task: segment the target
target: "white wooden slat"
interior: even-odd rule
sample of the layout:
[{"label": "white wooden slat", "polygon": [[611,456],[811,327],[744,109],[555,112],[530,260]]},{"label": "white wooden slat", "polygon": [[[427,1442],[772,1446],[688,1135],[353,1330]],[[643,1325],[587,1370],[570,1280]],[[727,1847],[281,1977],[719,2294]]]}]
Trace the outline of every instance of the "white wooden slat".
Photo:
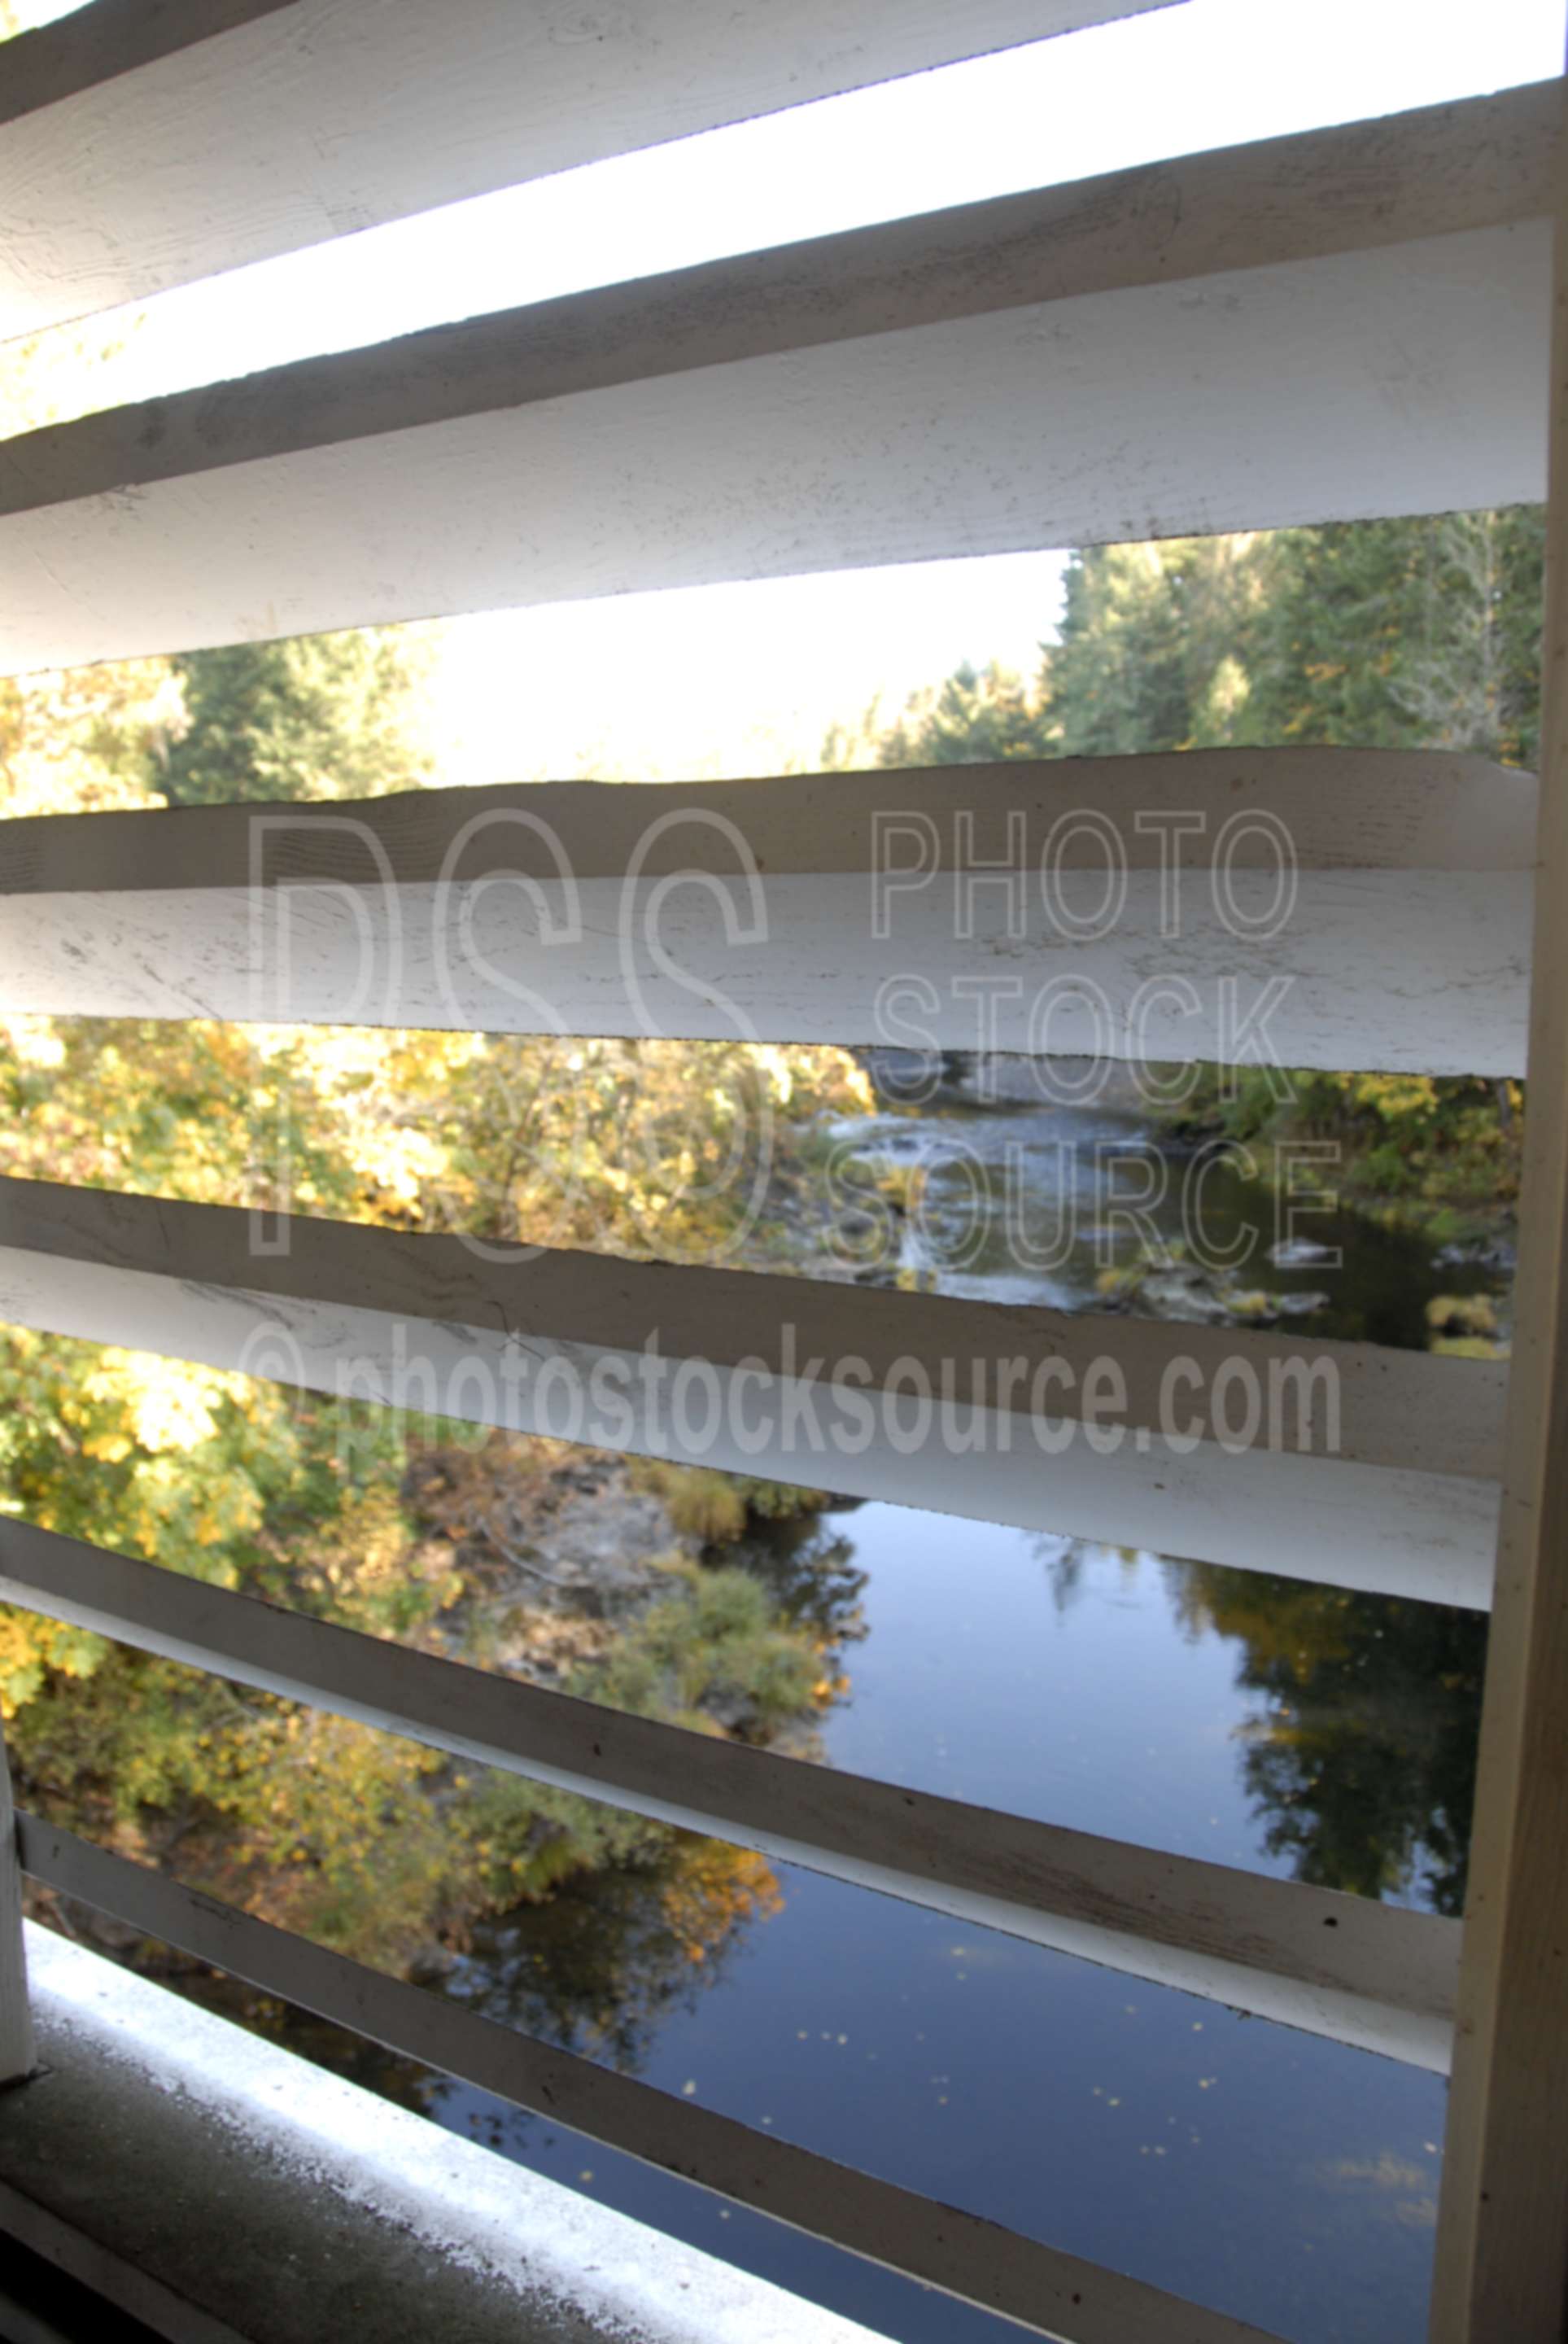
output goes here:
[{"label": "white wooden slat", "polygon": [[0,57],[0,214],[7,227],[0,268],[0,337],[18,334],[467,197],[761,114],[1164,5],[1170,0],[917,0],[893,10],[867,0],[653,0],[593,15],[555,0],[98,0],[64,23],[19,36]]},{"label": "white wooden slat", "polygon": [[376,1972],[27,1814],[20,1819],[24,1862],[31,1875],[297,2006],[687,2180],[1066,2344],[1280,2344],[1263,2331],[832,2160],[487,2019],[455,2002]]},{"label": "white wooden slat", "polygon": [[1568,936],[1562,913],[1568,884],[1568,165],[1558,179],[1551,482],[1548,518],[1543,768],[1538,851],[1540,932],[1532,1007],[1514,1371],[1509,1393],[1497,1572],[1497,1609],[1489,1641],[1455,2057],[1435,2252],[1432,2344],[1559,2344],[1568,2323]]},{"label": "white wooden slat", "polygon": [[[622,880],[635,867],[652,880],[693,871],[731,880],[740,872],[856,874],[863,892],[875,867],[878,824],[902,820],[928,827],[937,874],[1008,864],[1010,818],[1022,821],[1026,866],[1038,870],[1049,842],[1053,867],[1102,873],[1105,851],[1079,826],[1052,836],[1061,818],[1091,806],[1134,871],[1161,867],[1161,825],[1196,810],[1206,827],[1181,844],[1182,873],[1206,872],[1222,823],[1238,816],[1237,867],[1274,871],[1277,856],[1252,820],[1282,822],[1303,872],[1516,872],[1533,867],[1536,808],[1535,777],[1473,754],[1434,751],[1244,746],[1172,753],[1054,759],[640,787],[588,781],[420,789],[345,802],[289,801],[35,816],[0,822],[0,896],[207,891],[315,880],[405,885],[517,872],[547,884],[561,874]],[[265,825],[264,852],[256,854],[254,825]],[[952,902],[950,876],[934,890]]]},{"label": "white wooden slat", "polygon": [[1549,219],[1556,122],[1555,84],[1543,84],[1380,119],[1257,142],[826,236],[518,307],[88,416],[0,442],[0,512],[147,486],[195,473],[741,361],[1085,298],[1398,248]]},{"label": "white wooden slat", "polygon": [[1106,1839],[731,1744],[446,1661],[226,1591],[18,1521],[0,1521],[0,1597],[186,1663],[605,1802],[1165,1985],[1442,2072],[1446,2066],[1459,1928],[1443,1919]]},{"label": "white wooden slat", "polygon": [[0,2088],[31,2076],[36,2065],[36,2047],[29,2006],[23,1924],[22,1875],[17,1854],[13,1798],[3,1730],[0,1726]]},{"label": "white wooden slat", "polygon": [[1536,88],[1379,123],[1280,140],[587,293],[24,436],[0,446],[0,636],[10,672],[397,619],[663,587],[1115,539],[1506,503],[1541,492],[1552,115]]},{"label": "white wooden slat", "polygon": [[1421,1600],[1485,1608],[1495,1531],[1497,1450],[1505,1365],[1230,1330],[989,1304],[755,1274],[541,1250],[498,1261],[457,1237],[411,1235],[296,1216],[257,1235],[245,1211],[10,1180],[0,1182],[0,1320],[191,1359],[316,1390],[949,1511]]},{"label": "white wooden slat", "polygon": [[[444,790],[361,803],[46,817],[0,823],[0,1012],[329,1023],[857,1045],[881,1039],[1160,1061],[1270,1057],[1275,1065],[1448,1074],[1523,1071],[1535,782],[1473,756],[1324,749],[1205,752],[638,791],[591,783]],[[878,873],[914,868],[920,876],[877,892]]]}]

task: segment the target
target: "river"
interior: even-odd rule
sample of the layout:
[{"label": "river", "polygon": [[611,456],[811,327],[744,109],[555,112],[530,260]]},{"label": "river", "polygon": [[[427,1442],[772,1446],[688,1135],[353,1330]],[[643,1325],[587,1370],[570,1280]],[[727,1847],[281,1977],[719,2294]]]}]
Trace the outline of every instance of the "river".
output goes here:
[{"label": "river", "polygon": [[[712,1872],[602,1874],[482,1929],[446,1987],[483,2012],[618,2063],[676,2093],[1310,2344],[1416,2344],[1422,2338],[1446,2088],[1432,2076],[809,1874],[714,1853]],[[819,1727],[826,1763],[1153,1846],[1452,1913],[1462,1894],[1483,1633],[1473,1616],[868,1503],[781,1526],[742,1555],[793,1606],[832,1626],[846,1684]],[[1118,1243],[1102,1233],[1113,1161],[1151,1156],[1131,1113],[949,1098],[916,1113],[890,1108],[839,1135],[859,1159],[924,1167],[923,1203],[902,1222],[900,1264],[929,1286],[997,1298],[1092,1305]],[[1017,2330],[738,2210],[474,2091],[357,2053],[349,2064],[449,2127],[912,2344],[988,2344]],[[1342,1261],[1274,1267],[1266,1228],[1244,1276],[1288,1297],[1304,1330],[1419,1345],[1434,1293],[1501,1291],[1503,1275],[1342,1211],[1309,1224]],[[1259,1193],[1220,1166],[1205,1185],[1206,1228],[1222,1244],[1259,1216]],[[1178,1161],[1153,1219],[1174,1230],[1184,1169]],[[1081,1235],[1052,1246],[1070,1198]]]}]

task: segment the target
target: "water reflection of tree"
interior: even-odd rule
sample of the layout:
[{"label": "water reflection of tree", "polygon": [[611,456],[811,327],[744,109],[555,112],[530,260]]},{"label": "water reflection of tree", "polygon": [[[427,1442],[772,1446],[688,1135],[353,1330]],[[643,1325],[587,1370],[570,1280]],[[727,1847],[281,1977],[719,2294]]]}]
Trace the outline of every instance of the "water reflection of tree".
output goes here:
[{"label": "water reflection of tree", "polygon": [[672,1831],[668,1844],[650,1862],[580,1875],[559,1887],[548,1901],[481,1925],[448,1991],[485,2015],[548,2041],[629,2071],[641,2066],[661,2026],[672,2014],[692,2008],[704,1989],[717,1982],[753,1921],[769,1919],[782,1909],[783,1896],[767,1858],[747,1850]]},{"label": "water reflection of tree", "polygon": [[845,1643],[864,1640],[869,1632],[862,1601],[869,1573],[855,1566],[853,1538],[823,1527],[820,1517],[807,1516],[759,1527],[740,1549],[725,1550],[725,1561],[739,1563],[763,1584],[785,1618],[813,1633],[825,1655]]},{"label": "water reflection of tree", "polygon": [[1089,1564],[1097,1558],[1114,1555],[1119,1558],[1125,1574],[1132,1575],[1146,1558],[1143,1551],[1134,1547],[1114,1547],[1060,1534],[1037,1531],[1030,1534],[1030,1551],[1044,1569],[1054,1609],[1063,1616],[1077,1605],[1091,1583],[1086,1574]]},{"label": "water reflection of tree", "polygon": [[[447,1994],[498,2022],[628,2071],[640,2067],[667,2017],[693,2006],[705,1987],[718,1982],[752,1921],[769,1919],[782,1909],[782,1893],[765,1856],[673,1830],[645,1862],[578,1875],[541,1902],[477,1927],[469,1955],[444,1984]],[[443,2088],[442,2080],[411,2061],[222,1975],[196,1969],[176,1958],[168,1980],[192,1999],[405,2107],[427,2114]]]},{"label": "water reflection of tree", "polygon": [[1171,1561],[1164,1566],[1177,1615],[1193,1635],[1209,1630],[1241,1644],[1238,1682],[1264,1697],[1249,1733],[1242,1772],[1271,1855],[1291,1857],[1298,1878],[1370,1897],[1414,1894],[1441,1914],[1458,1915],[1463,1904],[1486,1630],[1482,1614],[1366,1595],[1208,1564]]},{"label": "water reflection of tree", "polygon": [[[718,1982],[752,1925],[782,1910],[782,1894],[768,1860],[754,1852],[671,1830],[636,1861],[610,1864],[562,1879],[547,1899],[477,1925],[467,1955],[447,1990],[498,2021],[623,2069],[638,2069],[668,2016],[693,2006],[706,1987]],[[869,1574],[854,1565],[852,1540],[824,1526],[819,1514],[754,1522],[744,1541],[721,1550],[723,1560],[762,1581],[779,1612],[813,1635],[829,1670],[839,1648],[868,1634],[862,1602]]]}]

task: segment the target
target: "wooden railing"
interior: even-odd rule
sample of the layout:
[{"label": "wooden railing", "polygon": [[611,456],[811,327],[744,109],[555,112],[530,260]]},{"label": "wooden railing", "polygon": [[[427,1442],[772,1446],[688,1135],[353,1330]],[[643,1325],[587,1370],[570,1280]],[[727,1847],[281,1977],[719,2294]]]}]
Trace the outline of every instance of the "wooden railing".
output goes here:
[{"label": "wooden railing", "polygon": [[[1433,2334],[1443,2344],[1558,2344],[1568,2268],[1568,1834],[1563,1225],[1567,1197],[1563,595],[1557,582],[1544,786],[1464,757],[1251,752],[880,779],[778,781],[661,796],[587,787],[435,793],[369,804],[62,817],[0,824],[0,1010],[870,1042],[877,985],[911,959],[937,979],[936,1041],[964,1045],[952,982],[994,972],[1004,946],[1038,983],[1072,968],[1109,1004],[1112,1056],[1226,1056],[1221,981],[1289,976],[1279,1055],[1292,1065],[1532,1076],[1520,1352],[1514,1369],[1379,1350],[549,1252],[497,1262],[456,1239],[275,1217],[263,1246],[243,1210],[0,1182],[0,1318],[106,1341],[410,1404],[410,1359],[475,1420],[549,1430],[531,1376],[548,1359],[578,1391],[650,1349],[753,1395],[838,1409],[831,1363],[855,1358],[874,1402],[891,1402],[902,1366],[1022,1362],[1005,1395],[961,1404],[990,1446],[834,1445],[835,1488],[1495,1612],[1473,1904],[1459,1925],[968,1806],[630,1718],[256,1602],[12,1520],[0,1522],[0,1595],[59,1620],[507,1769],[1404,2060],[1455,2073]],[[32,433],[0,446],[0,620],[5,671],[655,585],[1161,533],[1491,505],[1543,494],[1559,87],[1282,140],[607,288]],[[628,89],[648,101],[620,135],[630,145],[1112,13],[1108,5],[729,8],[716,53],[701,7],[658,8],[674,96],[617,52],[598,82],[556,49],[518,134],[505,11],[460,5],[439,21],[467,144],[395,135],[428,10],[383,8],[368,47],[351,8],[162,9],[155,38],[120,0],[98,0],[59,30],[11,45],[0,172],[37,181],[39,226],[0,277],[11,331],[312,241],[356,205],[358,225],[608,151]],[[378,2041],[1039,2332],[1086,2344],[1238,2344],[1259,2332],[531,2042],[24,1815],[0,1847],[0,2079],[31,2067],[18,1911],[21,1872]],[[1183,946],[1190,995],[1139,1004],[1159,918],[1160,844],[1138,816],[1177,806],[1201,814],[1199,874],[1267,881],[1270,822],[1292,838],[1299,888],[1289,926],[1197,924]],[[1092,803],[1131,872],[1115,924],[1065,935],[1034,895],[1042,834]],[[804,1478],[786,1436],[686,1438],[637,1399],[618,1421],[585,1412],[584,1440]],[[870,914],[878,823],[900,818],[916,839],[897,948]],[[1019,900],[955,923],[940,891],[974,867],[1014,869]],[[1230,1361],[1296,1409],[1233,1438],[1220,1396]],[[1077,1396],[1091,1359],[1110,1359],[1126,1392],[1117,1443]],[[300,158],[348,79],[355,139],[314,178]],[[859,61],[797,79],[788,60],[851,16]],[[678,967],[638,924],[648,885],[681,901]],[[463,956],[498,877],[529,907]],[[1526,1055],[1531,874],[1546,892]],[[1000,1046],[1045,1047],[1021,986]],[[1558,450],[1551,513],[1554,574],[1568,522]],[[260,156],[276,207],[234,195]],[[75,168],[88,129],[107,159],[89,183]],[[1061,864],[1094,875],[1095,845],[1067,839]]]}]

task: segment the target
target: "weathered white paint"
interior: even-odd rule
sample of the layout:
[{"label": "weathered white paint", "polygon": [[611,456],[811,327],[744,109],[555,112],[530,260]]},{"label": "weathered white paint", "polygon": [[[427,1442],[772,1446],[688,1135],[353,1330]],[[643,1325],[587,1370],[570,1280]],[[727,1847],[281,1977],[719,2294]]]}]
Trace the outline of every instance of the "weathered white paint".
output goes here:
[{"label": "weathered white paint", "polygon": [[[297,2178],[307,2198],[324,2189],[367,2218],[412,2236],[433,2262],[486,2275],[516,2293],[520,2322],[568,2305],[587,2334],[621,2344],[879,2344],[870,2331],[446,2130],[51,1931],[28,1924],[27,1939],[38,2023],[60,2057],[78,2058],[104,2078],[106,2106],[118,2107],[118,2085],[157,2096],[176,2091],[210,2119],[219,2157],[232,2138],[261,2149]],[[376,2310],[356,2307],[368,2328]]]},{"label": "weathered white paint", "polygon": [[29,2005],[29,1988],[22,1914],[22,1876],[16,1851],[14,1805],[3,1730],[0,1726],[0,2087],[30,2076],[36,2063],[36,2047]]},{"label": "weathered white paint", "polygon": [[1497,1612],[1489,1643],[1455,2061],[1437,2238],[1431,2333],[1434,2344],[1558,2344],[1568,2325],[1568,934],[1562,913],[1568,884],[1568,168],[1559,175],[1543,760],[1539,842],[1540,943],[1533,997],[1514,1369],[1510,1387],[1497,1574]]},{"label": "weathered white paint", "polygon": [[[979,890],[972,936],[955,937],[950,903],[933,896],[900,905],[890,938],[869,934],[869,889],[863,877],[771,875],[761,889],[765,935],[729,925],[740,886],[681,888],[660,904],[655,945],[623,921],[620,884],[588,879],[577,890],[581,926],[541,936],[516,891],[399,889],[397,900],[302,891],[261,917],[246,892],[12,898],[0,930],[0,1008],[5,1012],[702,1039],[995,1049],[1143,1062],[1210,1061],[1450,1076],[1523,1074],[1531,894],[1527,874],[1423,873],[1305,876],[1288,933],[1271,941],[1240,939],[1204,905],[1188,910],[1180,939],[1161,935],[1159,876],[1134,874],[1115,934],[1086,945],[1062,935],[1031,894],[1027,933],[1010,935],[1000,889]],[[1267,906],[1271,881],[1251,891]]]},{"label": "weathered white paint", "polygon": [[[880,1422],[863,1435],[864,1389],[840,1379],[813,1385],[815,1439],[790,1438],[787,1427],[800,1380],[779,1374],[716,1369],[719,1417],[713,1431],[686,1439],[669,1412],[640,1402],[641,1350],[528,1336],[521,1342],[474,1323],[422,1321],[236,1289],[196,1295],[177,1281],[0,1251],[0,1318],[61,1334],[165,1353],[358,1400],[578,1440],[588,1445],[814,1485],[958,1516],[1125,1544],[1355,1590],[1485,1610],[1490,1604],[1497,1503],[1493,1481],[1448,1473],[1434,1437],[1432,1468],[1414,1470],[1265,1449],[1229,1451],[1206,1440],[1179,1455],[1141,1426],[1109,1451],[1070,1418],[1043,1420],[1052,1450],[1043,1455],[1031,1427],[1006,1412],[960,1405],[951,1411],[955,1446],[894,1440]],[[1098,1355],[1125,1367],[1152,1354],[1135,1321],[1106,1320]],[[628,1409],[592,1404],[607,1373],[631,1397]],[[958,1342],[950,1352],[921,1355],[952,1361],[962,1391],[970,1354]],[[1446,1416],[1465,1418],[1468,1394],[1451,1384]],[[738,1438],[734,1427],[766,1421],[763,1437]],[[1478,1380],[1473,1395],[1490,1419],[1492,1394]],[[580,1411],[562,1400],[562,1388],[589,1396]],[[1252,1338],[1236,1338],[1236,1355],[1244,1361]]]},{"label": "weathered white paint", "polygon": [[[292,1217],[276,1252],[253,1252],[245,1212],[9,1180],[0,1183],[0,1318],[55,1333],[145,1349],[333,1394],[950,1511],[1420,1600],[1486,1607],[1496,1511],[1497,1440],[1506,1367],[1344,1344],[992,1304],[564,1252],[489,1260],[462,1240]],[[911,1361],[939,1402],[924,1419],[908,1382]],[[1262,1396],[1250,1432],[1237,1394]],[[1126,1393],[1111,1410],[1097,1372]]]},{"label": "weathered white paint", "polygon": [[0,511],[110,493],[206,470],[770,355],[1077,298],[1367,251],[1548,218],[1556,127],[1553,84],[1382,119],[1247,145],[837,234],[515,308],[85,417],[0,445]]},{"label": "weathered white paint", "polygon": [[[1386,246],[1376,155],[1398,150],[1397,126],[1380,126],[1346,217],[1345,134],[1332,134],[1332,175],[1299,171],[1292,211],[1234,210],[1227,234],[1177,245],[1193,276],[1175,282],[1167,214],[1133,209],[1134,246],[1097,278],[1086,233],[1075,276],[1113,289],[1067,292],[1026,236],[1017,268],[965,275],[977,221],[902,224],[549,304],[16,439],[0,447],[0,633],[9,671],[421,616],[709,581],[1130,538],[1506,503],[1541,493],[1550,232],[1533,217]],[[1175,167],[1170,195],[1218,175],[1231,204],[1255,191],[1257,165],[1221,156]],[[1535,167],[1505,207],[1534,204]],[[1490,183],[1467,214],[1497,215]],[[1533,141],[1541,100],[1522,94]],[[1119,202],[1139,206],[1137,173]]]},{"label": "weathered white paint", "polygon": [[[1274,872],[1279,858],[1265,826],[1283,824],[1298,867],[1311,873],[1513,873],[1533,870],[1537,792],[1534,776],[1473,754],[1434,750],[1252,746],[1129,755],[1050,759],[658,786],[655,792],[588,781],[410,790],[350,802],[293,801],[39,815],[0,822],[0,898],[35,894],[112,895],[161,890],[207,892],[317,881],[360,888],[519,875],[548,888],[562,877],[654,880],[693,872],[732,883],[751,874],[858,874],[867,891],[876,868],[929,858],[931,889],[951,904],[957,878],[970,869],[1012,864],[1013,831],[1021,825],[1025,866],[1103,874],[1106,848],[1081,820],[1087,808],[1132,872],[1163,868],[1172,820],[1200,815],[1202,828],[1180,839],[1181,894],[1203,886],[1221,829],[1237,826],[1225,853],[1240,871]],[[877,855],[890,823],[903,834]]]},{"label": "weathered white paint", "polygon": [[15,335],[419,211],[748,117],[1160,5],[1168,0],[911,0],[893,10],[867,0],[647,0],[591,14],[561,0],[100,0],[69,20],[8,43],[0,109],[0,213],[6,228],[0,270],[0,337]]},{"label": "weathered white paint", "polygon": [[420,1740],[455,1754],[710,1835],[1091,1961],[1440,2071],[1446,2066],[1459,1929],[1450,1922],[992,1811],[742,1747],[491,1674],[230,1593],[17,1521],[0,1521],[0,1591],[6,1600],[188,1664]]},{"label": "weathered white paint", "polygon": [[[0,1181],[0,1245],[86,1268],[144,1274],[202,1292],[240,1289],[274,1302],[297,1298],[337,1311],[357,1308],[491,1329],[514,1342],[541,1338],[638,1351],[657,1330],[668,1354],[804,1375],[793,1358],[863,1356],[875,1385],[911,1353],[930,1362],[995,1359],[1010,1349],[1029,1361],[1062,1360],[1072,1370],[1059,1412],[1071,1418],[1084,1412],[1078,1390],[1108,1342],[1120,1339],[1129,1424],[1158,1427],[1168,1363],[1190,1358],[1211,1384],[1223,1362],[1242,1355],[1261,1373],[1332,1363],[1342,1397],[1342,1424],[1331,1431],[1332,1411],[1314,1387],[1302,1411],[1304,1450],[1389,1467],[1485,1478],[1496,1474],[1505,1365],[1386,1349],[1372,1344],[1314,1339],[822,1283],[813,1279],[536,1247],[494,1247],[453,1235],[414,1233],[296,1214],[254,1220],[244,1209],[7,1177]],[[1191,1396],[1191,1428],[1202,1439],[1221,1439],[1201,1390]],[[1015,1389],[999,1405],[1028,1414],[1028,1393]]]},{"label": "weathered white paint", "polygon": [[447,323],[367,349],[346,349],[34,431],[0,447],[0,512],[67,501],[337,443],[705,368],[1078,298],[1268,268],[1548,218],[1556,126],[1553,84],[1214,152],[886,223]]},{"label": "weathered white paint", "polygon": [[[1072,761],[635,792],[589,783],[418,793],[346,806],[235,806],[161,813],[47,817],[0,824],[0,1010],[133,1015],[856,1044],[884,1040],[1162,1060],[1227,1059],[1437,1074],[1523,1072],[1535,783],[1475,757],[1332,750],[1274,750]],[[878,870],[913,867],[919,882],[879,889]],[[1129,874],[1120,904],[1106,872],[1114,856]],[[1174,839],[1172,818],[1202,825]]]}]

